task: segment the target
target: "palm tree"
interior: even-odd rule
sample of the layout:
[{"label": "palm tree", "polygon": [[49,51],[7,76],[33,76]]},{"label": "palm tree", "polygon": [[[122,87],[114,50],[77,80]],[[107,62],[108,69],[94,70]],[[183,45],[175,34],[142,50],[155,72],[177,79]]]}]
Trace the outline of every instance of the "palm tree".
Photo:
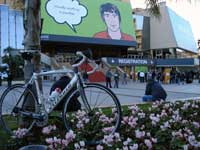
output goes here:
[{"label": "palm tree", "polygon": [[160,15],[159,4],[159,0],[145,0],[146,6],[148,8],[150,9],[148,9],[150,13],[157,17],[161,16]]},{"label": "palm tree", "polygon": [[[161,2],[168,1],[166,0],[145,0],[146,6],[148,8],[149,12],[155,16],[159,17],[160,15],[159,7],[159,3]],[[187,0],[185,1],[191,4],[195,4],[200,1],[198,0]],[[182,0],[169,0],[171,1],[180,2],[184,0]]]}]

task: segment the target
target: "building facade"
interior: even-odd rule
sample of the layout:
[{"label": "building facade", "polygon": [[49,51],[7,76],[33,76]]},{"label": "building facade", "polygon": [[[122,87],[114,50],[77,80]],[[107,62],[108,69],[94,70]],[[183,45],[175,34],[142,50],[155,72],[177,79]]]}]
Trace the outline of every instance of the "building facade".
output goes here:
[{"label": "building facade", "polygon": [[[166,3],[161,3],[160,6],[160,10],[161,14],[160,18],[157,18],[149,14],[147,10],[140,10],[136,9],[135,12],[135,18],[139,23],[136,24],[142,24],[142,29],[140,28],[139,30],[145,38],[138,39],[138,43],[142,42],[142,50],[145,51],[149,51],[149,53],[151,57],[156,59],[175,58],[197,57],[198,50],[197,49],[197,45],[192,32],[191,26],[188,21],[184,19],[180,16],[176,14],[173,10],[166,6]],[[145,22],[145,17],[149,18],[149,22]],[[149,44],[147,44],[148,42],[149,40]]]},{"label": "building facade", "polygon": [[23,49],[23,45],[22,45],[24,33],[23,24],[23,15],[21,11],[10,9],[8,5],[0,5],[0,48],[1,54],[0,52],[1,57],[5,55],[4,50],[9,47],[10,47],[18,51],[21,49]]}]

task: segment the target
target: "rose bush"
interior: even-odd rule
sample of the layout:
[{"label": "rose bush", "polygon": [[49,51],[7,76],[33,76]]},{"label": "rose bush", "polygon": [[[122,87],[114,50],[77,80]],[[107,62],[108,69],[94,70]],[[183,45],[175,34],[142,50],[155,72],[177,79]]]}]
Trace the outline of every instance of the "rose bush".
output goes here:
[{"label": "rose bush", "polygon": [[[82,113],[78,112],[74,119],[79,130],[75,131],[71,131],[63,133],[64,129],[56,126],[60,126],[61,122],[54,125],[50,125],[42,129],[42,133],[40,141],[48,145],[49,145],[49,149],[61,149],[59,150],[71,149],[80,150],[91,149],[104,150],[102,149],[135,150],[174,150],[183,149],[185,150],[200,149],[200,102],[196,100],[181,102],[183,101],[177,101],[173,103],[169,102],[155,102],[151,104],[136,105],[123,107],[123,117],[121,122],[121,126],[118,132],[112,135],[109,135],[109,129],[103,128],[101,137],[103,137],[102,142],[96,145],[88,145],[85,141],[87,140],[87,136],[84,134],[95,127],[92,126],[88,127],[87,123],[89,122],[88,118],[84,118]],[[100,115],[99,119],[101,120],[102,124],[112,121],[112,118],[105,117],[100,109]],[[25,130],[18,129],[20,130],[16,131],[18,138],[22,138],[24,136]],[[90,135],[94,137],[100,135]],[[21,130],[23,133],[19,134]]]}]

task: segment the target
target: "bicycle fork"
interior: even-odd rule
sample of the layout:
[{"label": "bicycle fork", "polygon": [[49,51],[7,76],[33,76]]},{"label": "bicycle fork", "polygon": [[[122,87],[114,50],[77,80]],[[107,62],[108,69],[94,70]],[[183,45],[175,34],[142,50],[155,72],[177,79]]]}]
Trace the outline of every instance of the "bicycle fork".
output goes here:
[{"label": "bicycle fork", "polygon": [[[83,87],[79,87],[80,95],[83,101],[83,103],[86,108],[86,110],[88,114],[92,112],[92,110],[89,104],[84,90]],[[83,86],[84,86],[84,85],[83,84]]]}]

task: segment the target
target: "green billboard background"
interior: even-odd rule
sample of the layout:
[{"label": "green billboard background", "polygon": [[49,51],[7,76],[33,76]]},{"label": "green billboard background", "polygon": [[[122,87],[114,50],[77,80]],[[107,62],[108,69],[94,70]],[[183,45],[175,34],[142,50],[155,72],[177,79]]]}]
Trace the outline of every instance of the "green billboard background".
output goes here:
[{"label": "green billboard background", "polygon": [[[69,4],[73,2],[72,0],[42,0],[41,3],[41,15],[43,19],[42,34],[59,35],[69,36],[88,37],[93,37],[95,33],[102,31],[106,29],[106,25],[105,24],[102,20],[99,10],[100,5],[108,2],[113,4],[116,5],[120,12],[121,18],[121,22],[120,27],[122,32],[130,35],[134,37],[135,39],[135,28],[133,23],[132,10],[130,4],[128,3],[123,2],[115,0],[79,0],[79,4],[82,8],[84,7],[87,11],[87,15],[80,17],[78,14],[79,20],[81,17],[81,20],[79,24],[74,24],[70,26],[69,23],[74,18],[67,20],[67,18],[66,17],[66,22],[62,23],[58,23],[55,19],[54,16],[55,12],[52,12],[53,16],[51,16],[47,10],[47,3],[52,2],[50,3],[54,2],[54,6],[57,8],[61,9],[65,9],[67,8],[61,5],[66,2],[65,1]],[[73,9],[73,7],[65,5],[65,6],[69,7],[66,9]],[[54,11],[54,7],[50,7],[53,8],[51,11]],[[57,14],[58,18],[61,16]]]}]

